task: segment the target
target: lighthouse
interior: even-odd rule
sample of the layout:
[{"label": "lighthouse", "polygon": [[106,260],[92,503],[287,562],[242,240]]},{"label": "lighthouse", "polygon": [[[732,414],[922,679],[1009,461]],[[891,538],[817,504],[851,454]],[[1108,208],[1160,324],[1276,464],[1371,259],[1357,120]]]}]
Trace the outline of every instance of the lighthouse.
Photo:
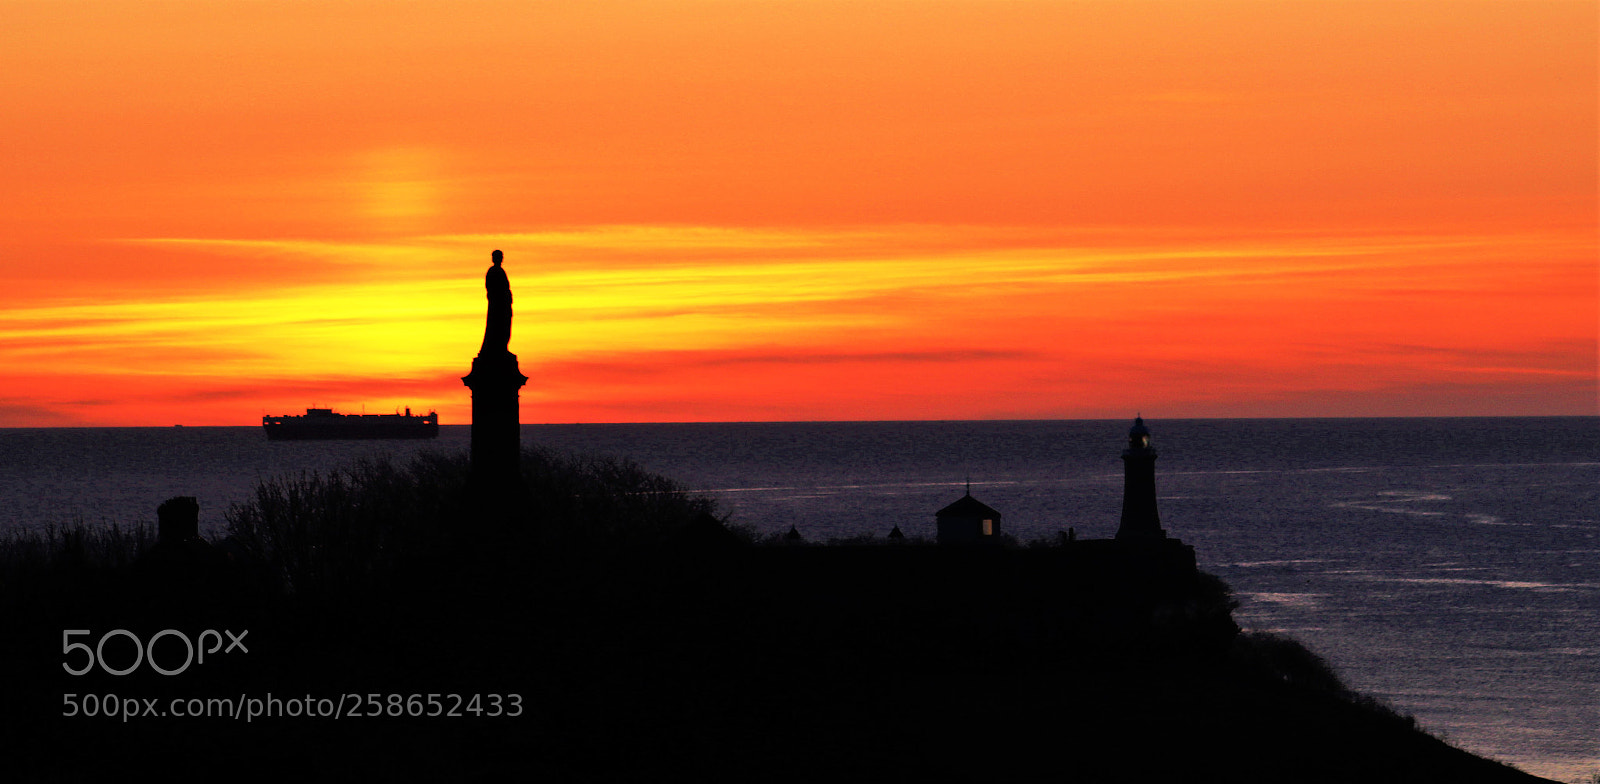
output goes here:
[{"label": "lighthouse", "polygon": [[1125,486],[1121,520],[1116,536],[1116,540],[1139,541],[1160,541],[1168,537],[1161,527],[1157,510],[1154,469],[1157,452],[1150,446],[1150,432],[1141,418],[1137,416],[1129,433],[1129,445],[1121,454],[1125,467]]}]

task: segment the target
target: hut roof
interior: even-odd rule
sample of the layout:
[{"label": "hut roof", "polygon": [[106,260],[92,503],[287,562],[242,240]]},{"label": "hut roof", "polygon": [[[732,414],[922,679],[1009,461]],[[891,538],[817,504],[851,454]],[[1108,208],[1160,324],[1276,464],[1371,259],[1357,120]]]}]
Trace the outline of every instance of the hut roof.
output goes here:
[{"label": "hut roof", "polygon": [[963,517],[993,519],[999,519],[1001,516],[999,512],[977,500],[968,494],[940,510],[936,513],[936,517]]}]

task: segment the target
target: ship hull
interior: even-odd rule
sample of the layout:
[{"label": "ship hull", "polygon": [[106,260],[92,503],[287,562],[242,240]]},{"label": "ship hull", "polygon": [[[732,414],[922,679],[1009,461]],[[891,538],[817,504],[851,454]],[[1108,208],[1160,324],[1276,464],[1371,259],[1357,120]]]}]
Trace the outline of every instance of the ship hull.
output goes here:
[{"label": "ship hull", "polygon": [[335,440],[358,439],[427,439],[436,438],[438,434],[437,424],[430,427],[409,425],[401,426],[299,426],[290,425],[272,426],[264,426],[268,440]]},{"label": "ship hull", "polygon": [[438,414],[418,416],[404,415],[349,415],[335,414],[325,409],[309,409],[306,416],[263,417],[263,427],[268,439],[274,441],[316,440],[393,439],[429,439],[438,437]]}]

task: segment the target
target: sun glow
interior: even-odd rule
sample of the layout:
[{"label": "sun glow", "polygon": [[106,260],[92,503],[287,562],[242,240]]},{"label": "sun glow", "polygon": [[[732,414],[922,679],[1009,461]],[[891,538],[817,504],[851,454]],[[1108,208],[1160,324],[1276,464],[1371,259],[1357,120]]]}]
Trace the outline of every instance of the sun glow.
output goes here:
[{"label": "sun glow", "polygon": [[440,206],[449,196],[445,183],[441,181],[441,173],[444,169],[436,151],[411,148],[389,148],[362,155],[359,174],[353,178],[360,192],[361,211],[383,229],[413,233],[426,228],[428,220],[440,214]]},{"label": "sun glow", "polygon": [[[339,406],[383,401],[440,409],[448,423],[467,417],[458,381],[481,333],[485,302],[470,259],[491,243],[503,245],[517,300],[512,346],[536,380],[523,394],[530,422],[561,410],[581,419],[644,415],[651,404],[694,389],[695,398],[665,406],[676,418],[777,417],[794,409],[837,418],[867,398],[880,415],[942,416],[981,403],[989,416],[1060,416],[1115,402],[1130,389],[1154,389],[1201,410],[1249,389],[1290,399],[1327,390],[1355,394],[1429,383],[1503,383],[1535,375],[1580,394],[1591,369],[1570,353],[1570,335],[1595,311],[1581,285],[1588,272],[1583,246],[1560,236],[1283,237],[1267,242],[1227,240],[1135,247],[1043,247],[1059,235],[920,226],[873,227],[850,232],[626,225],[492,238],[452,236],[376,242],[151,240],[133,243],[213,256],[220,265],[262,256],[289,267],[338,267],[335,282],[198,296],[14,308],[0,315],[0,362],[19,367],[47,363],[65,383],[102,374],[185,380],[186,416],[199,423],[213,409],[220,423],[237,423],[235,398],[250,397],[270,409],[297,410],[307,389],[348,390],[349,397],[316,396]],[[981,368],[981,382],[947,378],[952,367]],[[142,409],[160,405],[170,391],[124,401]],[[401,402],[385,388],[402,381],[414,396]],[[853,379],[848,395],[836,389],[840,374]]]}]

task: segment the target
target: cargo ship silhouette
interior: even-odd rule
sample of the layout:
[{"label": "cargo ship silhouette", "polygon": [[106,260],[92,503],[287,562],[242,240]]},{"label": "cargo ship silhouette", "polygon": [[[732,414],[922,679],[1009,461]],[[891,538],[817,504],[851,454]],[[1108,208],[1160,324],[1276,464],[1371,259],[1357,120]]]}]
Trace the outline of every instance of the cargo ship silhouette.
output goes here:
[{"label": "cargo ship silhouette", "polygon": [[408,406],[403,414],[363,414],[357,415],[339,414],[328,408],[308,408],[305,415],[263,416],[263,427],[269,440],[370,439],[416,439],[435,438],[438,434],[438,416],[436,412],[414,416]]}]

